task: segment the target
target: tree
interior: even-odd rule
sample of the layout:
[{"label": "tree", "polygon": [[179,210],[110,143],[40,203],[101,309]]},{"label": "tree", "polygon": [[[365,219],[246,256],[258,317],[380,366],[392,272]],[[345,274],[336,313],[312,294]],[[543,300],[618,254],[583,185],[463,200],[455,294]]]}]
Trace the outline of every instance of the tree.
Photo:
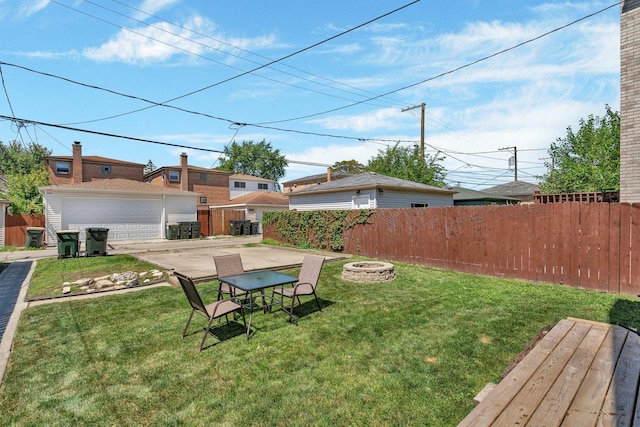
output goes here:
[{"label": "tree", "polygon": [[50,150],[36,143],[23,144],[17,141],[13,141],[7,144],[0,141],[0,173],[5,174],[6,185],[1,196],[11,202],[11,211],[16,214],[43,213],[42,195],[37,191],[39,186],[48,185],[49,181],[44,159],[51,154]]},{"label": "tree", "polygon": [[364,172],[365,166],[355,160],[351,159],[353,160],[348,160],[335,162],[332,168],[335,172],[354,174],[358,174]]},{"label": "tree", "polygon": [[9,174],[25,174],[37,169],[44,168],[44,158],[50,155],[51,151],[45,147],[35,143],[30,143],[26,146],[15,140],[7,144],[0,141],[0,173]]},{"label": "tree", "polygon": [[551,162],[544,162],[549,171],[541,177],[542,181],[540,188],[542,193],[562,193],[608,191],[619,191],[620,155],[620,116],[607,105],[604,117],[589,115],[586,120],[581,119],[576,134],[569,125],[566,137],[557,139],[551,146],[548,152],[551,158]]},{"label": "tree", "polygon": [[443,160],[443,157],[426,155],[426,159],[422,159],[420,147],[416,146],[410,147],[401,147],[397,142],[394,147],[389,147],[385,150],[379,150],[378,155],[370,159],[366,167],[367,171],[425,184],[441,187],[445,185],[444,180],[446,174],[443,166],[438,163]]},{"label": "tree", "polygon": [[145,166],[143,170],[143,173],[146,174],[154,171],[156,168],[155,164],[153,163],[151,159],[150,158],[148,162]]},{"label": "tree", "polygon": [[288,164],[285,156],[280,154],[280,150],[272,148],[271,144],[263,140],[257,144],[252,141],[244,141],[240,144],[233,142],[224,149],[224,156],[218,169],[237,173],[250,175],[272,180],[276,182],[285,175],[285,168]]},{"label": "tree", "polygon": [[28,173],[20,174],[15,173],[6,175],[6,190],[2,196],[11,202],[11,212],[14,214],[38,214],[44,211],[42,197],[37,188],[49,184],[48,173],[44,167],[43,168],[34,170]]}]

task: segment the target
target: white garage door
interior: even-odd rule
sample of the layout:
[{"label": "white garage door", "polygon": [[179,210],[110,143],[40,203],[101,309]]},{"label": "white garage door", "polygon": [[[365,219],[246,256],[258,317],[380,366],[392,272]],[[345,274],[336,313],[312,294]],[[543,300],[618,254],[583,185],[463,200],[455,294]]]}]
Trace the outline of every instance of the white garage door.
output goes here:
[{"label": "white garage door", "polygon": [[[70,198],[63,198],[62,203],[62,216],[61,220],[62,228],[83,231],[88,227],[103,227],[109,229],[108,240],[140,240],[161,238],[161,221],[162,209],[161,200],[110,199]],[[86,237],[82,231],[79,239],[83,241]]]}]

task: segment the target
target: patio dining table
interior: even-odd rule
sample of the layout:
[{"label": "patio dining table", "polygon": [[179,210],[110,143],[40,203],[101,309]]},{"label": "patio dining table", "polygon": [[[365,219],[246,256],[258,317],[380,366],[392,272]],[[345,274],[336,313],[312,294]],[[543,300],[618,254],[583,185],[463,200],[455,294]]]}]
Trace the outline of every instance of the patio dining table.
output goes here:
[{"label": "patio dining table", "polygon": [[[253,312],[261,308],[264,312],[271,311],[274,304],[274,300],[271,296],[268,303],[265,294],[265,290],[271,288],[279,287],[283,288],[284,285],[296,283],[299,278],[268,270],[246,272],[242,274],[222,277],[217,278],[219,281],[227,284],[246,293],[246,297],[243,302],[243,308],[249,311],[249,319],[247,326],[246,338],[249,339],[250,335]],[[262,300],[262,305],[257,305],[254,301],[254,293],[260,292]]]}]

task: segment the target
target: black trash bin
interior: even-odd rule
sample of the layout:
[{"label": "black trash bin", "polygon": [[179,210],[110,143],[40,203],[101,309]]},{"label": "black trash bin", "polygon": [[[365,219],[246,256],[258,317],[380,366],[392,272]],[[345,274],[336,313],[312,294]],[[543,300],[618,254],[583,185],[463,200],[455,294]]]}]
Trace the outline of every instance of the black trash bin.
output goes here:
[{"label": "black trash bin", "polygon": [[109,229],[98,227],[93,228],[88,228],[85,230],[86,234],[86,249],[85,256],[92,256],[96,255],[107,256],[107,241],[108,233]]},{"label": "black trash bin", "polygon": [[179,239],[179,233],[180,229],[178,224],[167,224],[166,227],[166,239],[171,240],[175,240]]},{"label": "black trash bin", "polygon": [[242,235],[243,223],[244,221],[243,221],[234,220],[230,221],[230,235],[234,236],[238,235]]},{"label": "black trash bin", "polygon": [[27,227],[26,232],[26,239],[25,248],[40,248],[43,244],[44,228],[40,227]]},{"label": "black trash bin", "polygon": [[196,221],[195,222],[191,222],[191,237],[192,239],[196,239],[200,238],[201,232],[201,226],[200,222]]},{"label": "black trash bin", "polygon": [[258,233],[259,227],[259,222],[251,222],[251,234],[253,235],[260,234]]},{"label": "black trash bin", "polygon": [[179,238],[182,239],[187,239],[191,238],[191,222],[178,222],[179,230]]},{"label": "black trash bin", "polygon": [[249,220],[244,220],[246,221],[241,221],[243,222],[243,226],[242,231],[244,235],[249,235],[251,232],[251,221]]},{"label": "black trash bin", "polygon": [[79,257],[79,231],[73,230],[61,230],[56,233],[57,235],[58,242],[57,246],[58,250],[58,259],[69,257]]}]

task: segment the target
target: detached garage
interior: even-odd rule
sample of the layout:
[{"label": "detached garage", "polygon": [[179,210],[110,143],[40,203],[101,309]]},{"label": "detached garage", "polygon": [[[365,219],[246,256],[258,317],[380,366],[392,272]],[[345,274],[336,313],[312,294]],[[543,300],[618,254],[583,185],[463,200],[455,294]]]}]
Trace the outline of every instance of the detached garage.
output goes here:
[{"label": "detached garage", "polygon": [[158,239],[165,237],[166,224],[187,221],[197,221],[197,199],[198,193],[170,188],[156,186],[141,182],[123,179],[108,179],[72,184],[48,186],[39,188],[45,208],[45,223],[48,242],[57,242],[56,232],[62,230],[80,230],[80,238],[83,242],[85,238],[84,230],[89,227],[103,227],[109,229],[108,240],[117,240],[124,241]]}]

